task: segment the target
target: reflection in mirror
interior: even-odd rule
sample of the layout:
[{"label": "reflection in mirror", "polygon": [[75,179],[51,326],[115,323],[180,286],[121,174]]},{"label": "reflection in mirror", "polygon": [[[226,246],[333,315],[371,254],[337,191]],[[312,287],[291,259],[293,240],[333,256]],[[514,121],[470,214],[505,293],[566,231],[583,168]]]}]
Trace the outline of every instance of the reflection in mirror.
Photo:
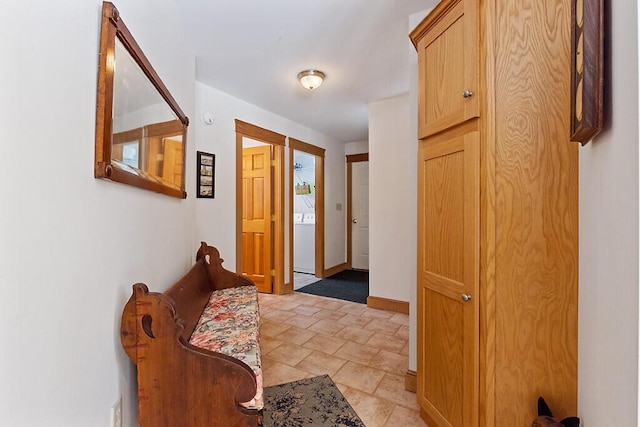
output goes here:
[{"label": "reflection in mirror", "polygon": [[96,177],[106,178],[185,199],[184,184],[184,166],[186,135],[188,121],[153,69],[124,24],[113,4],[104,1],[101,41],[96,142],[96,160],[95,171]]}]

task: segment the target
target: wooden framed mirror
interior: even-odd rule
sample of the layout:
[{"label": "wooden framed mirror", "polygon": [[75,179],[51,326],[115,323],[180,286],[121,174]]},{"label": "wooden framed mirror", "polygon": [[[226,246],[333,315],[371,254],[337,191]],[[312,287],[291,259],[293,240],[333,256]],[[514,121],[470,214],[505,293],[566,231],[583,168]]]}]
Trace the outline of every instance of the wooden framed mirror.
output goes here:
[{"label": "wooden framed mirror", "polygon": [[185,166],[188,119],[161,80],[122,20],[116,7],[110,2],[103,2],[99,60],[94,174],[95,178],[103,178],[180,198],[186,198],[185,185]]}]

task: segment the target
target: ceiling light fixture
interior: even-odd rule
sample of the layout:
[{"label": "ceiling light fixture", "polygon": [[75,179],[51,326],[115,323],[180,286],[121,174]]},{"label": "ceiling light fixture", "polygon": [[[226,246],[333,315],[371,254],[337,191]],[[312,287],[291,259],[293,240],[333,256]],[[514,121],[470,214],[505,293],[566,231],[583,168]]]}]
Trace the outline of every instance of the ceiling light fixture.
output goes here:
[{"label": "ceiling light fixture", "polygon": [[303,87],[309,90],[313,90],[320,86],[325,78],[325,74],[323,72],[316,70],[311,69],[300,72],[297,77]]}]

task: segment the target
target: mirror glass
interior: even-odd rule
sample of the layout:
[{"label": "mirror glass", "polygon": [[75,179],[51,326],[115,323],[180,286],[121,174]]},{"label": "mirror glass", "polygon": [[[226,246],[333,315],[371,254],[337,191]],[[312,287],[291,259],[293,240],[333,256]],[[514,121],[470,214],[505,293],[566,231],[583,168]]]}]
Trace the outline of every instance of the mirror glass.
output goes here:
[{"label": "mirror glass", "polygon": [[184,185],[184,167],[186,132],[188,121],[155,72],[124,24],[116,9],[111,3],[105,2],[103,6],[103,22],[101,40],[96,141],[96,177],[105,178],[174,196],[185,198]]},{"label": "mirror glass", "polygon": [[180,190],[182,183],[182,124],[175,113],[168,105],[125,48],[120,40],[116,39],[115,48],[112,129],[113,134],[111,156],[112,164],[129,172],[152,179]]}]

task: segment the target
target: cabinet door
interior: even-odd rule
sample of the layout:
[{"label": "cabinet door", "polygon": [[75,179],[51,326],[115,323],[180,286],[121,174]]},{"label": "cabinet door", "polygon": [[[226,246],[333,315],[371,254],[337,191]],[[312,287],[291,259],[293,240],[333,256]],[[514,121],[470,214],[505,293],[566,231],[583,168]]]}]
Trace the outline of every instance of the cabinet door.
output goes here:
[{"label": "cabinet door", "polygon": [[474,427],[478,425],[479,345],[479,138],[476,131],[437,142],[421,141],[419,150],[418,217],[418,353],[417,391],[418,402],[430,426]]},{"label": "cabinet door", "polygon": [[424,34],[417,44],[418,56],[419,130],[419,138],[424,138],[479,115],[478,88],[478,49],[479,45],[477,11],[479,3],[475,0],[453,0],[441,2],[433,12],[425,19],[426,27]]}]

